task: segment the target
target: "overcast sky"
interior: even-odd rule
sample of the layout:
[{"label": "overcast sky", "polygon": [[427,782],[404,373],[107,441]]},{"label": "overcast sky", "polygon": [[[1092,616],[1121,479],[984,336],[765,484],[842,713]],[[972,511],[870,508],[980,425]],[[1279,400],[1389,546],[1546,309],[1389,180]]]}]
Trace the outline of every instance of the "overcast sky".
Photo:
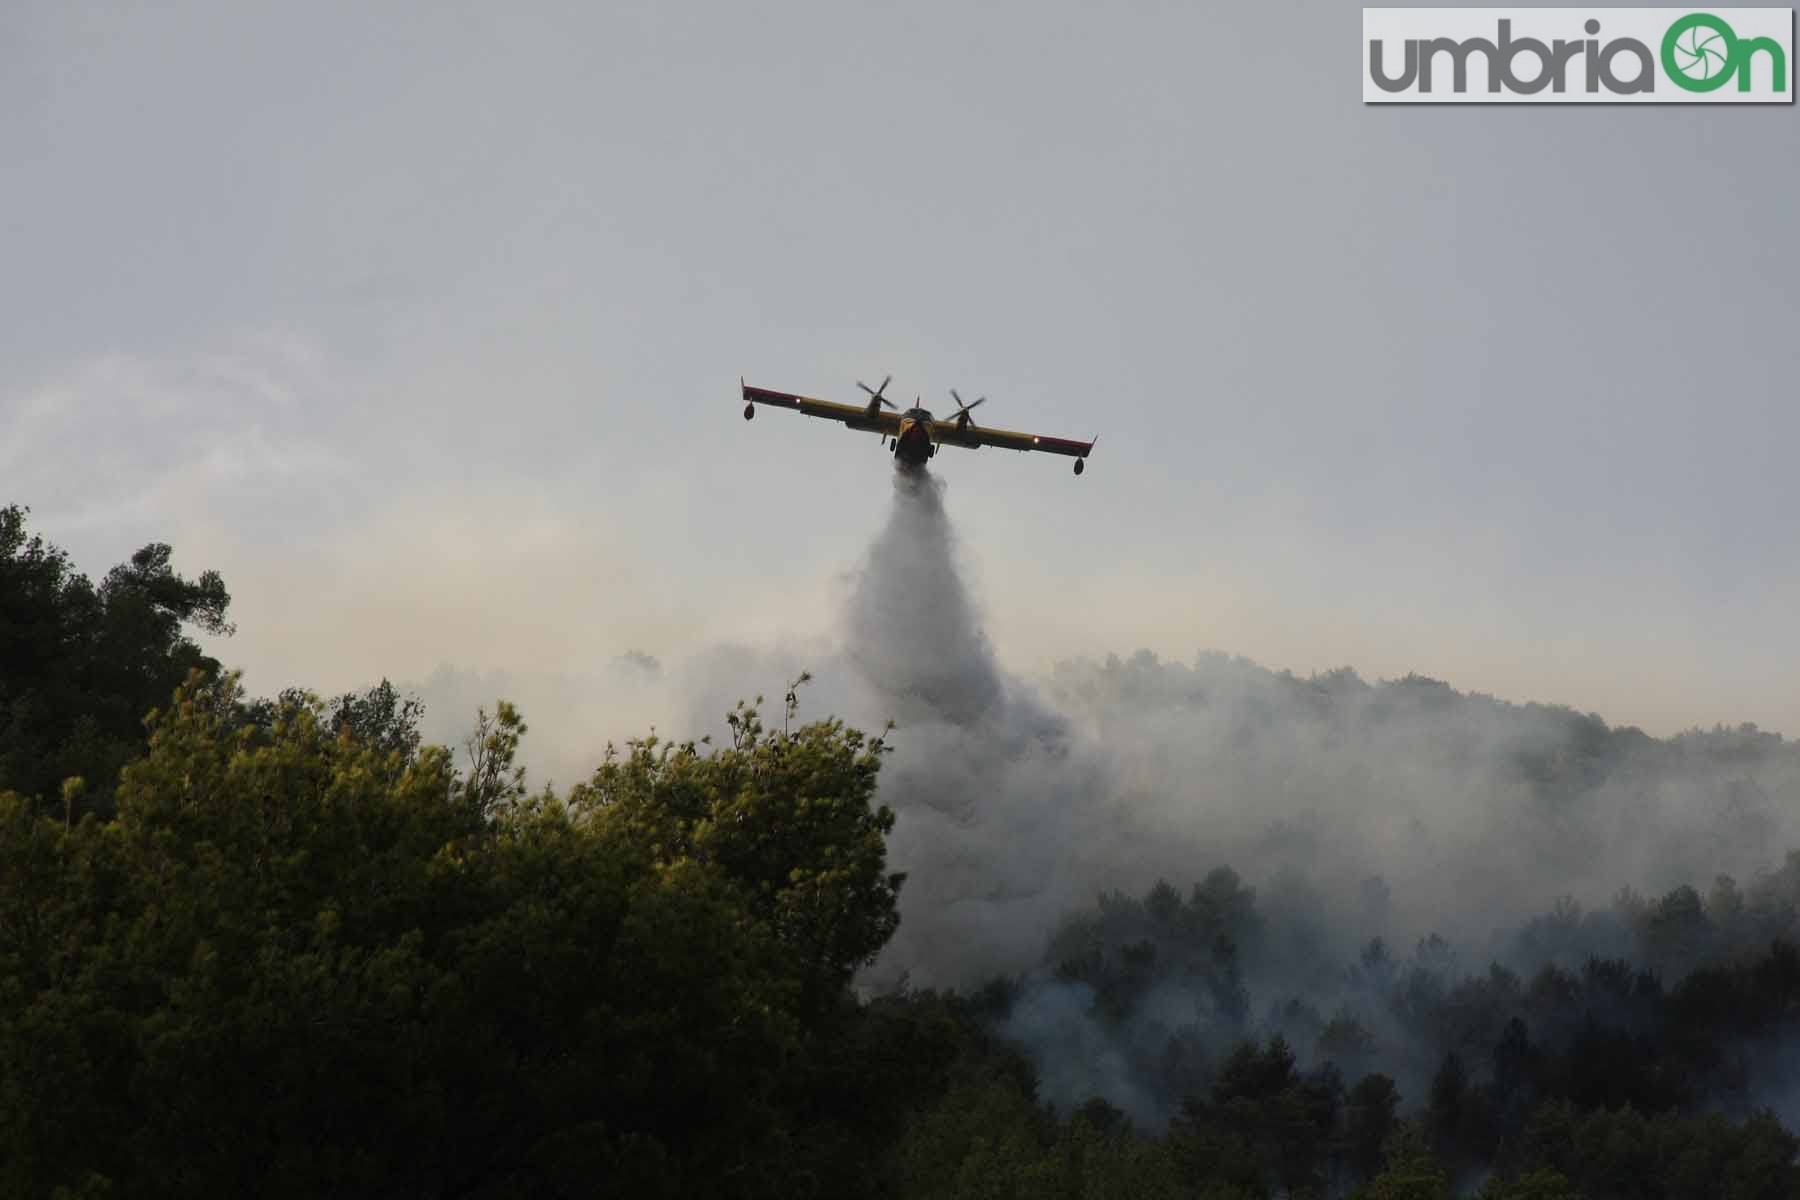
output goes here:
[{"label": "overcast sky", "polygon": [[260,690],[424,677],[439,666],[574,674],[632,649],[670,660],[720,642],[831,636],[844,586],[889,505],[889,460],[872,437],[778,411],[742,421],[736,380],[843,400],[892,371],[894,392],[943,408],[955,386],[995,425],[1102,441],[1082,479],[1060,458],[947,451],[935,462],[1000,657],[1025,675],[1068,655],[1221,649],[1301,673],[1350,664],[1372,679],[1416,671],[1512,699],[1562,702],[1659,733],[1724,720],[1800,732],[1795,384],[1800,120],[1792,106],[1400,108],[1359,103],[1359,7],[1288,3],[1011,4],[8,4],[0,9],[0,491],[96,575],[149,539],[172,541],[180,569],[224,572],[241,632],[214,648]]}]

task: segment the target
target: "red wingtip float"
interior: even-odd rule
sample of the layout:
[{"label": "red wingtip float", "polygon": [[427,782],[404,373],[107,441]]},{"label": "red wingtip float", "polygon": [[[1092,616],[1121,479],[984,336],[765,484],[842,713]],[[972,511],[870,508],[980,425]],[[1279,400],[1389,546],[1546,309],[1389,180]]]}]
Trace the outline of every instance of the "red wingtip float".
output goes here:
[{"label": "red wingtip float", "polygon": [[1058,454],[1075,458],[1074,474],[1083,474],[1086,458],[1099,440],[1081,441],[977,426],[970,413],[985,401],[985,396],[965,404],[953,388],[950,393],[958,411],[945,420],[919,406],[901,412],[883,393],[893,377],[889,376],[875,389],[858,381],[858,385],[870,398],[864,405],[838,403],[746,385],[740,376],[744,419],[753,419],[757,404],[799,411],[805,415],[839,421],[849,428],[877,432],[902,467],[918,470],[945,444],[974,450],[986,446]]}]

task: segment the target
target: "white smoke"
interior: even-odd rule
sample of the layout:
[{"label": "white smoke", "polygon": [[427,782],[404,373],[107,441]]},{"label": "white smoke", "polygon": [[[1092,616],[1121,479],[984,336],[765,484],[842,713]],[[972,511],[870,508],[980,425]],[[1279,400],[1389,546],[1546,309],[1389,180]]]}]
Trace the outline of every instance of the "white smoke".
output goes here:
[{"label": "white smoke", "polygon": [[[774,697],[805,668],[816,680],[801,692],[801,720],[832,714],[873,732],[896,722],[879,798],[897,812],[889,862],[906,873],[900,930],[863,983],[969,987],[1004,974],[1025,982],[1008,1031],[1038,1049],[1047,1097],[1069,1104],[1099,1093],[1143,1117],[1157,1113],[1143,1065],[1172,1032],[1189,1026],[1204,1043],[1211,1004],[1200,994],[1165,989],[1124,1024],[1096,1025],[1085,986],[1058,980],[1046,950],[1064,918],[1114,889],[1139,899],[1160,878],[1183,892],[1227,864],[1255,891],[1261,931],[1239,964],[1256,1020],[1265,1031],[1291,1028],[1304,1059],[1310,1023],[1359,998],[1346,973],[1369,938],[1381,936],[1403,962],[1418,939],[1441,933],[1460,969],[1482,972],[1491,958],[1520,958],[1518,927],[1565,897],[1602,911],[1626,885],[1648,894],[1730,873],[1747,885],[1800,839],[1800,754],[1779,738],[1747,729],[1658,741],[1561,708],[1511,705],[1417,678],[1371,686],[1347,670],[1304,679],[1213,653],[1179,665],[1147,655],[1067,663],[1034,687],[1000,667],[965,582],[943,482],[925,472],[897,471],[888,518],[842,592],[842,627],[832,639],[778,646],[715,648],[670,665],[632,658],[519,695],[520,680],[479,680],[489,690],[512,684],[541,755],[550,745],[560,783],[576,761],[596,762],[607,735],[717,733],[735,701],[759,693]],[[1406,1064],[1390,1039],[1381,1068],[1408,1077],[1431,1063]],[[643,714],[633,728],[594,726],[628,712]],[[1367,1014],[1378,1039],[1392,1038],[1379,1013]]]},{"label": "white smoke", "polygon": [[884,771],[881,797],[898,815],[889,851],[896,865],[910,874],[902,900],[902,924],[877,975],[906,971],[917,984],[959,984],[987,973],[1019,971],[1031,963],[1057,915],[1081,894],[1080,850],[1105,792],[1090,763],[1075,751],[1067,722],[1042,704],[1031,688],[1001,672],[957,567],[955,538],[944,506],[944,483],[923,471],[895,471],[895,503],[848,595],[845,661],[867,693],[865,703],[896,722],[895,751]]}]

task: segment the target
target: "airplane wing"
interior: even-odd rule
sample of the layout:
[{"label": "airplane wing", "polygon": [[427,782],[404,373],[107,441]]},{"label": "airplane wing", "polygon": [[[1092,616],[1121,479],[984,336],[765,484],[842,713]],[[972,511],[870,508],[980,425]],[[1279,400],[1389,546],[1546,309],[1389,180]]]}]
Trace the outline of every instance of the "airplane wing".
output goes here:
[{"label": "airplane wing", "polygon": [[744,401],[752,405],[758,404],[795,410],[805,415],[841,421],[850,428],[876,431],[890,435],[898,433],[901,418],[898,412],[879,408],[873,413],[865,406],[832,402],[741,384]]},{"label": "airplane wing", "polygon": [[993,446],[1021,451],[1037,451],[1064,455],[1084,459],[1092,450],[1095,443],[990,428],[957,421],[934,421],[934,437],[939,443],[974,448]]}]

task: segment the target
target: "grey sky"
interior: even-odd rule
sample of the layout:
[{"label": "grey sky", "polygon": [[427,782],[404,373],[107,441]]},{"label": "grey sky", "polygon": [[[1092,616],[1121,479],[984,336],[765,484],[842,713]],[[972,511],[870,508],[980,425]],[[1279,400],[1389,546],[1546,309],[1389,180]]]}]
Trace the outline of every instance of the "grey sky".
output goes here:
[{"label": "grey sky", "polygon": [[669,659],[719,641],[829,636],[852,568],[889,505],[888,465],[873,439],[782,413],[739,419],[736,379],[842,399],[891,370],[904,396],[987,393],[993,423],[1102,440],[1089,471],[997,451],[939,457],[971,577],[1002,659],[1027,674],[1064,655],[1216,647],[1301,672],[1349,663],[1373,678],[1416,670],[1510,698],[1561,701],[1657,732],[1727,720],[1800,731],[1796,663],[1795,290],[1800,121],[1793,107],[1365,108],[1358,100],[1359,7],[1284,3],[1080,5],[6,5],[0,28],[0,489],[95,572],[154,536],[175,543],[179,566],[225,572],[241,633],[218,649],[260,689],[424,677],[437,666],[573,673],[634,648]]}]

